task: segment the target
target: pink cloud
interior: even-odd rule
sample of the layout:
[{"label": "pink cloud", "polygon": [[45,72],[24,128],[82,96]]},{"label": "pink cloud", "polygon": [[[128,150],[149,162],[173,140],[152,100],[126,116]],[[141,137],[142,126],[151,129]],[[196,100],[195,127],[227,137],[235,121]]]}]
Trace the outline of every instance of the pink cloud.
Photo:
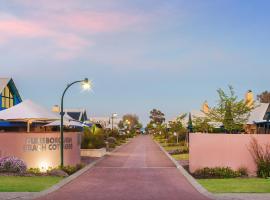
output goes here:
[{"label": "pink cloud", "polygon": [[90,37],[94,34],[115,32],[125,30],[129,30],[137,24],[142,23],[142,17],[130,14],[113,12],[101,12],[91,11],[87,12],[85,11],[81,12],[77,11],[64,11],[59,13],[54,12],[50,13],[45,12],[35,17],[32,15],[28,15],[21,18],[5,13],[0,13],[0,43],[6,43],[11,42],[15,39],[27,39],[31,38],[38,39],[45,39],[52,42],[52,49],[57,52],[51,52],[61,56],[59,57],[68,59],[68,57],[73,58],[80,54],[85,49],[94,44]]},{"label": "pink cloud", "polygon": [[65,15],[61,15],[53,16],[53,19],[49,20],[55,20],[54,26],[56,26],[75,31],[79,31],[85,33],[92,34],[104,32],[111,32],[120,31],[130,26],[141,22],[141,18],[138,16],[120,13],[112,12],[103,13],[97,12],[72,12],[70,13],[66,13]]}]

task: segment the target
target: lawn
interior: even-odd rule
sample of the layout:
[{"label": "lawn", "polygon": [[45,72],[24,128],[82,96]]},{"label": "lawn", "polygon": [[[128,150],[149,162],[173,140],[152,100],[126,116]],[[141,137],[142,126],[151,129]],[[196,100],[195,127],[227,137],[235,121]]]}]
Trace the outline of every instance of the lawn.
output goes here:
[{"label": "lawn", "polygon": [[172,155],[173,158],[177,160],[189,160],[189,154],[175,154],[177,155]]},{"label": "lawn", "polygon": [[270,193],[270,179],[250,178],[235,178],[231,179],[197,179],[198,182],[209,191],[215,193]]},{"label": "lawn", "polygon": [[175,145],[177,146],[163,146],[163,148],[167,151],[173,150],[180,149],[180,145]]},{"label": "lawn", "polygon": [[64,178],[58,177],[41,176],[31,177],[30,177],[10,176],[0,176],[0,192],[38,192],[43,190],[46,189],[62,180]]}]

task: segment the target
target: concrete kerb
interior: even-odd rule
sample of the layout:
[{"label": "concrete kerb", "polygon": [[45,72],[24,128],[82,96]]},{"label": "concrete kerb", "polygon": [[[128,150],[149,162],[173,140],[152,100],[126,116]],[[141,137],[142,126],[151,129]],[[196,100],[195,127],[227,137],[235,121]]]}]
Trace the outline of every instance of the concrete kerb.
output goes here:
[{"label": "concrete kerb", "polygon": [[[112,151],[107,153],[106,155],[91,163],[86,166],[80,170],[68,177],[64,179],[58,183],[47,189],[43,191],[39,192],[23,192],[18,193],[14,192],[10,193],[4,193],[6,197],[6,198],[3,199],[8,200],[15,199],[24,200],[35,199],[46,195],[51,193],[59,189],[65,185],[69,183],[87,171],[97,164],[103,160],[109,155],[114,152],[118,151],[121,147],[122,148],[131,142],[134,138],[131,138],[125,143],[117,147]],[[2,200],[2,199],[0,195],[0,200]]]},{"label": "concrete kerb", "polygon": [[209,192],[194,179],[180,164],[165,150],[159,143],[154,140],[155,142],[159,147],[167,156],[175,165],[176,167],[184,176],[195,189],[202,194],[207,197],[211,199],[216,199],[216,198],[213,194]]}]

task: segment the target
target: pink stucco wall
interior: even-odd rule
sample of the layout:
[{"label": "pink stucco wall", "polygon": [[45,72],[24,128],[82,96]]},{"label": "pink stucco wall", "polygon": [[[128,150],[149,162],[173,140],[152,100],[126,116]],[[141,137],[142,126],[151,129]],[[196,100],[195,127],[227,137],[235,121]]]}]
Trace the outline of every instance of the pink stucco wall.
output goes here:
[{"label": "pink stucco wall", "polygon": [[[59,141],[60,137],[60,133],[53,132],[55,133],[0,133],[0,157],[11,156],[15,156],[21,159],[26,162],[28,168],[33,168],[39,167],[45,163],[48,167],[54,167],[59,166],[60,162],[60,146]],[[65,147],[64,154],[64,165],[75,165],[80,163],[80,133],[70,132],[64,134]]]},{"label": "pink stucco wall", "polygon": [[190,148],[189,167],[191,172],[204,167],[230,167],[236,170],[240,167],[246,167],[250,175],[256,174],[256,166],[248,149],[252,137],[256,138],[260,144],[264,145],[270,142],[270,135],[258,134],[259,135],[239,134],[210,134],[194,133],[190,133]]}]

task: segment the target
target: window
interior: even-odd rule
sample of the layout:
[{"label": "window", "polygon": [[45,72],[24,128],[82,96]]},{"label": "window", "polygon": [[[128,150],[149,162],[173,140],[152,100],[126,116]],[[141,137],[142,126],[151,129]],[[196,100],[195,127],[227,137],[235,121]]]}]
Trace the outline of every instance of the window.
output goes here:
[{"label": "window", "polygon": [[6,86],[3,91],[1,95],[2,101],[2,108],[9,108],[13,106],[14,106],[14,97],[10,90],[9,86]]}]

